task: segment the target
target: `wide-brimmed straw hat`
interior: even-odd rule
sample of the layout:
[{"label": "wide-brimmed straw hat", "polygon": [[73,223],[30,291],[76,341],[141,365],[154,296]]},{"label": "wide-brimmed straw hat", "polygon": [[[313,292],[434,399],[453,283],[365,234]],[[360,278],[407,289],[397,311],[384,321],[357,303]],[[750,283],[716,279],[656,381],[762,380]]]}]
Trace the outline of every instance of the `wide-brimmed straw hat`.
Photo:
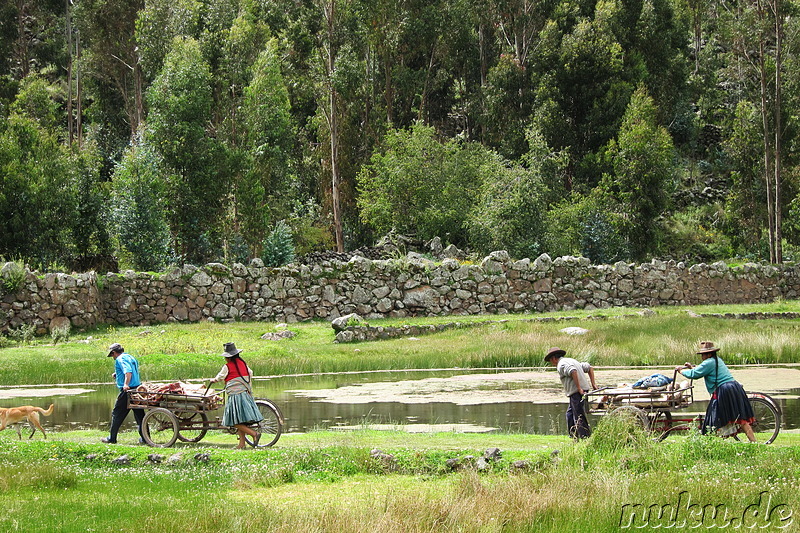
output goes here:
[{"label": "wide-brimmed straw hat", "polygon": [[719,351],[719,347],[715,347],[713,342],[707,341],[701,341],[699,350],[695,353],[702,354],[715,353]]},{"label": "wide-brimmed straw hat", "polygon": [[544,362],[548,362],[551,357],[558,356],[564,356],[566,353],[566,351],[562,349],[555,347],[551,347],[544,357]]},{"label": "wide-brimmed straw hat", "polygon": [[225,352],[220,355],[226,357],[232,357],[237,355],[243,351],[236,348],[235,343],[231,342],[224,344]]}]

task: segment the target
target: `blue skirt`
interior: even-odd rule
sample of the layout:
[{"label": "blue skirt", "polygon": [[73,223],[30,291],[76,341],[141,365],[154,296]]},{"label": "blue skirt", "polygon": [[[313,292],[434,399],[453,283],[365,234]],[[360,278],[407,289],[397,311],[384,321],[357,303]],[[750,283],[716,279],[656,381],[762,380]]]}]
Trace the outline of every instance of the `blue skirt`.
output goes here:
[{"label": "blue skirt", "polygon": [[261,421],[263,418],[252,396],[246,392],[227,396],[222,422],[224,426],[233,426],[239,424],[249,424]]},{"label": "blue skirt", "polygon": [[712,429],[718,429],[733,423],[753,423],[755,419],[753,409],[741,384],[734,380],[720,385],[712,396],[707,409],[702,430],[704,435]]}]

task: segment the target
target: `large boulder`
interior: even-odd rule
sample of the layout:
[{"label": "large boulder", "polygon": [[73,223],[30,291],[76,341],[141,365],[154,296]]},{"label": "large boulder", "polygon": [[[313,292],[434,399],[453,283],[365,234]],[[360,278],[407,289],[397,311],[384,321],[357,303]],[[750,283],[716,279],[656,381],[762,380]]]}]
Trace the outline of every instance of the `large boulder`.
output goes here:
[{"label": "large boulder", "polygon": [[351,313],[346,315],[341,316],[332,320],[331,325],[335,332],[339,332],[344,330],[350,326],[364,326],[368,325],[362,318],[362,317],[355,313]]}]

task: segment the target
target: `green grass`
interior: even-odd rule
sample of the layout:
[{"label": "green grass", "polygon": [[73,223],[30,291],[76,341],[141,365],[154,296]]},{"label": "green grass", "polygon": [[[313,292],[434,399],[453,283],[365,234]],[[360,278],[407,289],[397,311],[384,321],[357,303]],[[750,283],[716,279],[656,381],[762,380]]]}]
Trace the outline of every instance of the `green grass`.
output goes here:
[{"label": "green grass", "polygon": [[[550,346],[559,345],[573,355],[597,365],[670,365],[682,362],[693,353],[699,340],[712,340],[723,348],[723,356],[728,364],[753,363],[800,363],[800,320],[778,319],[763,321],[689,317],[685,308],[657,308],[655,317],[629,317],[635,310],[624,309],[554,314],[548,316],[609,316],[608,320],[584,320],[580,318],[555,322],[529,322],[530,315],[459,317],[459,321],[476,322],[495,319],[502,322],[420,336],[417,341],[404,338],[383,341],[343,344],[334,344],[334,333],[328,322],[309,322],[289,326],[298,335],[291,340],[271,341],[259,339],[264,332],[274,331],[275,323],[230,323],[167,324],[147,327],[102,328],[57,345],[46,344],[43,338],[30,345],[0,348],[0,385],[109,382],[112,364],[105,356],[109,343],[119,342],[139,359],[144,380],[204,379],[215,375],[222,363],[222,343],[232,341],[245,350],[243,356],[259,376],[296,374],[301,373],[462,367],[467,368],[525,367],[542,366],[541,356]],[[800,310],[800,301],[783,301],[772,304],[737,306],[708,306],[691,308],[696,312],[744,312],[759,311],[782,312]],[[384,319],[373,324],[436,323],[455,321],[452,316],[389,321]],[[586,336],[568,336],[559,331],[570,325],[590,329]]]},{"label": "green grass", "polygon": [[[609,418],[602,421],[590,440],[574,444],[564,437],[504,434],[485,435],[442,433],[429,435],[367,431],[350,433],[324,432],[284,436],[273,450],[233,451],[233,436],[216,433],[203,445],[184,445],[164,451],[138,446],[97,444],[100,432],[75,432],[52,435],[48,441],[21,441],[0,433],[0,529],[4,531],[243,531],[381,531],[547,531],[618,531],[625,504],[673,504],[682,491],[695,503],[726,506],[731,516],[740,515],[766,490],[774,506],[779,503],[796,512],[800,507],[800,434],[782,434],[773,446],[753,445],[694,435],[656,443],[636,429]],[[481,455],[485,449],[497,446],[503,457],[483,472],[468,468],[452,471],[445,461]],[[184,454],[177,463],[151,464],[146,457],[153,452]],[[390,465],[370,456],[373,447],[396,457]],[[131,464],[118,466],[110,461],[126,453]],[[209,462],[196,462],[193,457],[198,451],[210,454]],[[527,461],[527,469],[515,468],[516,461]]]}]

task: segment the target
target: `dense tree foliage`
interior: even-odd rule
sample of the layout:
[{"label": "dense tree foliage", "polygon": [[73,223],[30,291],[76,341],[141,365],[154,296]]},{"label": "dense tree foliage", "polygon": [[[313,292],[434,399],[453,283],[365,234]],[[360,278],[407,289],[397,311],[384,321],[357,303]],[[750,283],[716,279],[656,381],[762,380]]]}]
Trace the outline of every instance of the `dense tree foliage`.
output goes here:
[{"label": "dense tree foliage", "polygon": [[390,230],[446,241],[479,253],[503,248],[515,256],[582,254],[596,261],[641,260],[653,257],[711,261],[736,256],[777,261],[796,258],[800,238],[797,134],[800,99],[798,0],[134,0],[17,0],[0,3],[0,257],[24,260],[39,268],[97,268],[113,254],[124,268],[159,269],[172,262],[243,261],[256,257],[283,257],[327,248],[348,249],[371,243]]}]

